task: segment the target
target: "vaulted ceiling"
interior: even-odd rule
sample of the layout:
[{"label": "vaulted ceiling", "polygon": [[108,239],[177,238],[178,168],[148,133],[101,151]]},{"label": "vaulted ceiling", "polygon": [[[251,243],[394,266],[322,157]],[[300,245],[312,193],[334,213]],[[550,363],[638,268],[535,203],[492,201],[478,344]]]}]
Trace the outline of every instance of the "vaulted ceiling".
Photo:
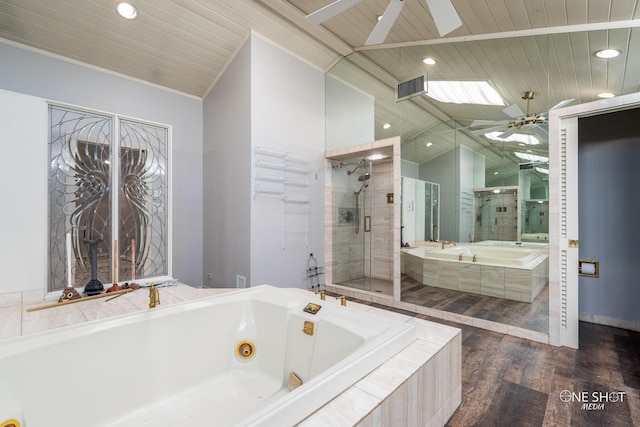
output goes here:
[{"label": "vaulted ceiling", "polygon": [[[599,92],[611,92],[618,95],[640,91],[640,12],[638,0],[451,0],[463,25],[443,37],[439,35],[425,0],[407,0],[383,44],[365,45],[366,40],[391,0],[362,0],[320,24],[310,23],[304,16],[329,4],[331,0],[132,0],[139,11],[138,19],[126,21],[115,13],[116,0],[0,0],[0,39],[75,60],[197,97],[206,96],[247,38],[253,31],[271,40],[305,61],[367,90],[376,97],[376,123],[403,121],[387,131],[376,130],[376,136],[383,137],[401,134],[404,139],[414,139],[446,122],[455,127],[467,126],[474,120],[502,120],[507,118],[501,108],[440,103],[423,97],[394,105],[393,92],[396,82],[427,73],[428,79],[489,80],[509,104],[518,104],[524,112],[527,104],[520,98],[523,91],[534,90],[537,97],[531,101],[531,111],[542,112],[563,99],[575,98],[574,104],[595,100]],[[595,51],[608,47],[620,50],[621,56],[604,61],[594,56]],[[437,60],[435,65],[427,66],[421,62],[427,55]]]}]

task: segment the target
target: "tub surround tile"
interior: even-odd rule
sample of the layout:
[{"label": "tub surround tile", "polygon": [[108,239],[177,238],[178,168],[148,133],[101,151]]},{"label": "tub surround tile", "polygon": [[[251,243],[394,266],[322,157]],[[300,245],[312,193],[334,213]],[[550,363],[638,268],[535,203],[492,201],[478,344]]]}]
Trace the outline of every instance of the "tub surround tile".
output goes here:
[{"label": "tub surround tile", "polygon": [[[46,298],[45,292],[41,290],[32,290],[30,291],[26,291],[22,292],[22,304],[36,303],[45,300]],[[80,293],[84,287],[76,287]],[[54,299],[60,298],[58,294]]]},{"label": "tub surround tile", "polygon": [[459,284],[459,290],[472,293],[479,294],[481,289],[481,269],[480,265],[468,264],[470,263],[464,263],[459,266],[459,272],[458,276]]},{"label": "tub surround tile", "polygon": [[[72,304],[59,307],[29,312],[22,311],[22,325],[21,336],[52,329],[86,322],[87,320],[81,310],[80,305],[87,302]],[[25,308],[40,306],[41,304],[30,304],[22,306]]]},{"label": "tub surround tile", "polygon": [[357,425],[359,423],[381,404],[381,400],[366,392],[356,387],[351,387],[328,403],[319,410],[299,423],[298,426],[303,427],[349,426]]},{"label": "tub surround tile", "polygon": [[12,338],[21,335],[21,308],[18,306],[14,306],[12,307],[0,307],[0,339]]},{"label": "tub surround tile", "polygon": [[12,292],[8,293],[0,294],[0,307],[8,307],[20,305],[22,302],[22,292]]},{"label": "tub surround tile", "polygon": [[416,372],[417,368],[413,363],[409,364],[405,358],[399,358],[399,355],[396,355],[357,383],[356,382],[355,387],[376,397],[381,400],[385,399],[389,395],[391,394],[411,376]]},{"label": "tub surround tile", "polygon": [[505,269],[504,267],[496,267],[483,265],[481,268],[481,294],[484,295],[502,298],[505,298],[505,283],[504,279]]}]

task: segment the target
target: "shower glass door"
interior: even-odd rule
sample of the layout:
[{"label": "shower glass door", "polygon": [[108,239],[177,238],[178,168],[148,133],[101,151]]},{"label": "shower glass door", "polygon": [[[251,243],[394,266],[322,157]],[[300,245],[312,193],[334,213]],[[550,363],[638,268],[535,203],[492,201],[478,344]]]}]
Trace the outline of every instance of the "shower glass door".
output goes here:
[{"label": "shower glass door", "polygon": [[333,184],[333,201],[335,222],[333,228],[333,283],[341,285],[371,291],[372,265],[371,259],[372,255],[371,219],[372,215],[372,198],[373,190],[371,182],[371,165],[361,158],[333,162],[332,172]]}]

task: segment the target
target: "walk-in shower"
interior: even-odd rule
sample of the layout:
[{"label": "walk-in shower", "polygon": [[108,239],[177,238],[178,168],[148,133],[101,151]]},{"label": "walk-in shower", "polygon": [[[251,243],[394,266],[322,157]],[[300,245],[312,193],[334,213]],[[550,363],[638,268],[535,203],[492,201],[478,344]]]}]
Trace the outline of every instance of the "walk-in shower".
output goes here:
[{"label": "walk-in shower", "polygon": [[375,264],[374,256],[375,234],[382,232],[373,228],[374,197],[376,190],[384,197],[383,190],[375,187],[382,176],[376,172],[374,181],[374,165],[371,160],[361,157],[332,162],[332,169],[334,222],[333,227],[333,283],[370,291],[379,291],[383,288],[385,293],[392,294],[392,282],[386,278],[381,280],[374,275]]}]

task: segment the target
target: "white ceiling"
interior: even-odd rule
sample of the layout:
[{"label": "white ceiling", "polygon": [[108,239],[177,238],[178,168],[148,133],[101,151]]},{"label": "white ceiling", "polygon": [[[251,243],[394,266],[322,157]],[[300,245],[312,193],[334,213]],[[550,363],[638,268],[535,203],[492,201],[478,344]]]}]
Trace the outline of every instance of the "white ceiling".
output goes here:
[{"label": "white ceiling", "polygon": [[[377,130],[375,135],[381,138],[401,134],[405,141],[419,138],[444,121],[455,119],[455,126],[467,126],[473,119],[500,120],[506,118],[501,107],[484,107],[438,103],[423,97],[396,104],[393,91],[397,82],[427,72],[429,79],[477,79],[490,80],[509,104],[517,103],[524,111],[527,104],[520,98],[523,91],[532,90],[537,93],[530,110],[542,112],[562,99],[575,98],[574,104],[592,101],[600,91],[609,91],[619,95],[640,91],[640,11],[637,0],[451,0],[462,21],[462,26],[443,38],[439,37],[424,0],[407,0],[384,45],[364,46],[365,41],[390,0],[365,0],[319,25],[308,23],[303,16],[328,4],[333,0],[134,0],[140,17],[128,22],[115,14],[116,0],[0,0],[0,38],[82,62],[200,98],[206,95],[253,30],[323,71],[329,71],[357,86],[364,87],[376,97],[376,123],[393,123],[389,131]],[[594,56],[595,51],[607,47],[617,48],[623,53],[617,58],[605,61]],[[426,56],[434,57],[438,64],[427,67],[421,61]],[[413,160],[419,162],[434,153],[418,156]]]}]

